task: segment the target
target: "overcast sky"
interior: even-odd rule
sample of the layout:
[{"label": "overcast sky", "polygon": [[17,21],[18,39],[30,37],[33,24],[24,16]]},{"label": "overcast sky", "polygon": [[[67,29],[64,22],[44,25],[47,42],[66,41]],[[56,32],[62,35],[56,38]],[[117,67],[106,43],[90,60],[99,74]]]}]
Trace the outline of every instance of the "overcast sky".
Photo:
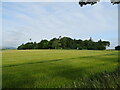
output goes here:
[{"label": "overcast sky", "polygon": [[3,20],[2,24],[3,30],[2,28],[3,34],[3,47],[16,47],[21,44],[24,43],[28,42],[31,37],[33,42],[34,41],[38,42],[43,39],[47,39],[49,40],[55,37],[57,37],[62,36],[62,37],[66,36],[77,39],[89,39],[91,36],[95,42],[96,41],[100,39],[104,40],[108,40],[112,43],[111,44],[110,48],[114,48],[118,43],[118,9],[117,5],[112,5],[111,3],[105,2],[99,3],[93,6],[89,5],[82,7],[81,8],[77,2],[35,2],[37,3],[29,2],[6,2],[2,3],[2,20]]}]

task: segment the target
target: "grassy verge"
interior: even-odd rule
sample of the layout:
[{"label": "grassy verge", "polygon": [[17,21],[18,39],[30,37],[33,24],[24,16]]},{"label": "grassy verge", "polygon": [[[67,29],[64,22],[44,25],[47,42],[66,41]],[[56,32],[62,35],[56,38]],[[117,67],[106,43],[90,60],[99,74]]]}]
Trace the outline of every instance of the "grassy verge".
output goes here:
[{"label": "grassy verge", "polygon": [[115,88],[120,88],[120,70],[115,70],[117,71],[111,72],[107,73],[109,72],[103,72],[99,74],[94,75],[88,78],[81,78],[80,80],[73,82],[72,83],[72,84],[67,86],[66,84],[64,88],[112,88],[117,89]]}]

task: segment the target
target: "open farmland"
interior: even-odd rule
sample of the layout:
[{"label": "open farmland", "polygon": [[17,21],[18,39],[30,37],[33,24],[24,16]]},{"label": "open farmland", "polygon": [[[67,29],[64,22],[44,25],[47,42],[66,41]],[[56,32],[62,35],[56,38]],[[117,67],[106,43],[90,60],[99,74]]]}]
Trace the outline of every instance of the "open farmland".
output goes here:
[{"label": "open farmland", "polygon": [[2,61],[3,69],[2,67],[3,73],[2,71],[3,77],[3,88],[75,88],[80,87],[78,88],[95,87],[93,88],[108,87],[115,88],[119,82],[117,75],[113,78],[112,74],[108,74],[114,72],[118,65],[118,51],[110,50],[83,50],[5,50],[3,51],[2,52]]}]

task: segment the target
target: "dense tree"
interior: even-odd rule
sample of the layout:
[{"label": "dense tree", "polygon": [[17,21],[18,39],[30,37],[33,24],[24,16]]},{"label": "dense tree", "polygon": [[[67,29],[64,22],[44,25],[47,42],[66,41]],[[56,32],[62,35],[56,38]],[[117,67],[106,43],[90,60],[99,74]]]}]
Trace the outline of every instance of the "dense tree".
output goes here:
[{"label": "dense tree", "polygon": [[79,40],[75,40],[76,44],[76,48],[80,50],[83,49],[84,43],[80,38]]},{"label": "dense tree", "polygon": [[106,46],[110,47],[108,46],[110,46],[110,42],[108,41],[103,41],[100,39],[97,44],[97,48],[98,50],[102,50],[106,49]]},{"label": "dense tree", "polygon": [[61,45],[62,48],[65,49],[74,49],[75,47],[75,45],[74,40],[68,37],[64,37],[60,39]]},{"label": "dense tree", "polygon": [[105,50],[107,46],[108,47],[110,46],[110,42],[108,41],[102,41],[101,38],[98,42],[94,42],[91,37],[89,40],[84,40],[84,41],[80,39],[76,40],[77,39],[73,39],[69,37],[60,37],[58,38],[54,38],[49,41],[47,40],[42,40],[38,43],[34,42],[29,42],[25,44],[23,44],[19,46],[18,47],[19,50],[24,49],[76,49],[83,50],[81,49],[94,50]]},{"label": "dense tree", "polygon": [[120,46],[119,45],[115,47],[115,50],[120,50]]},{"label": "dense tree", "polygon": [[49,49],[60,49],[61,45],[60,40],[56,38],[51,39],[48,43],[48,45]]},{"label": "dense tree", "polygon": [[34,45],[33,49],[38,49],[38,45],[35,41],[33,44],[33,47]]},{"label": "dense tree", "polygon": [[25,49],[25,45],[23,44],[17,47],[19,48],[16,49],[22,50],[20,49]]},{"label": "dense tree", "polygon": [[42,40],[42,41],[38,43],[38,49],[48,49],[48,40]]},{"label": "dense tree", "polygon": [[22,45],[17,48],[19,49],[34,49],[34,45],[33,42],[29,42],[25,44],[22,44]]}]

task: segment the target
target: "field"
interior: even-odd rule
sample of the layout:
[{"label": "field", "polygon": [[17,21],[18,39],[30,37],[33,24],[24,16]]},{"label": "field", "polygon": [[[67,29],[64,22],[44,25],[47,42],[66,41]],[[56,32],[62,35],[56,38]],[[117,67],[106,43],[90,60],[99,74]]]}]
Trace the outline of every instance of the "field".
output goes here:
[{"label": "field", "polygon": [[94,50],[5,50],[3,51],[2,52],[2,61],[3,69],[2,67],[3,73],[3,88],[88,88],[86,87],[93,88],[103,88],[107,87],[114,88],[118,87],[119,80],[118,76],[119,77],[116,73],[114,73],[118,65],[118,51],[110,50],[104,50],[102,51],[98,50],[92,51]]}]

